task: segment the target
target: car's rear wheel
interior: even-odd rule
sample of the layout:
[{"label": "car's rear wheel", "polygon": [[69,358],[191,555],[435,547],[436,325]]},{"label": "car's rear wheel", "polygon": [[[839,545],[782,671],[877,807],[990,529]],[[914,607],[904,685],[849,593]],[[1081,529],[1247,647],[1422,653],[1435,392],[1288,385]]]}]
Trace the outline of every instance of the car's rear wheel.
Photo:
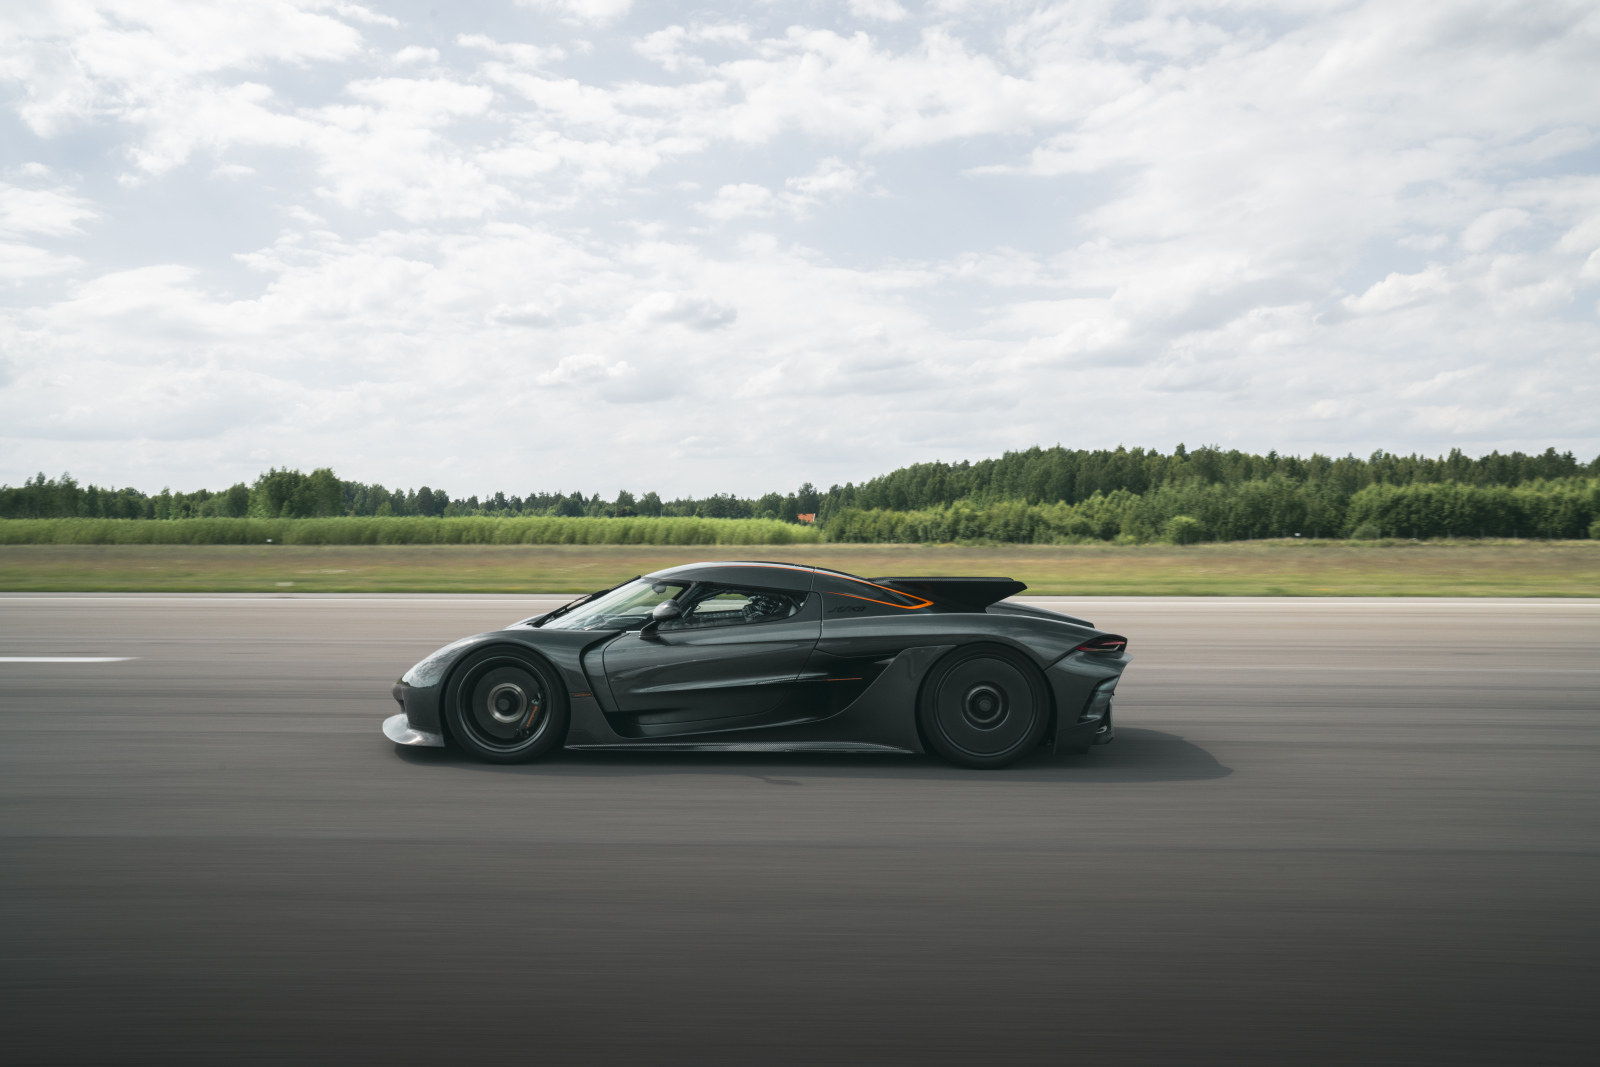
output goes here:
[{"label": "car's rear wheel", "polygon": [[1045,680],[1033,663],[1020,654],[1002,646],[978,645],[956,649],[939,661],[929,673],[919,698],[919,721],[926,740],[935,751],[952,762],[971,768],[996,768],[1006,766],[1038,746],[1048,725],[1049,701]]},{"label": "car's rear wheel", "polygon": [[462,662],[452,674],[445,693],[446,716],[453,739],[476,757],[495,763],[519,763],[539,758],[560,744],[568,723],[569,708],[559,675],[549,664],[534,655],[507,649],[490,648],[477,652]]}]

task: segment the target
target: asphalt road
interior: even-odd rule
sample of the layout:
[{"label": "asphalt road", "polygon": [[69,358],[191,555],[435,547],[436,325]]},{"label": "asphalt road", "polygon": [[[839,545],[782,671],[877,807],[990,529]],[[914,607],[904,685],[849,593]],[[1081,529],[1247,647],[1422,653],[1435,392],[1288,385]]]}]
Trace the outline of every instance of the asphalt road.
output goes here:
[{"label": "asphalt road", "polygon": [[[1055,602],[1131,637],[1135,661],[1118,693],[1118,742],[1082,757],[1036,757],[1001,773],[957,770],[929,758],[566,754],[539,765],[495,769],[440,751],[398,750],[379,734],[394,676],[440,643],[539,611],[527,598],[0,597],[0,1017],[6,1063],[576,1063],[1591,1064],[1600,1044],[1600,601],[1114,600]],[[103,663],[15,663],[14,657],[134,657]]]}]

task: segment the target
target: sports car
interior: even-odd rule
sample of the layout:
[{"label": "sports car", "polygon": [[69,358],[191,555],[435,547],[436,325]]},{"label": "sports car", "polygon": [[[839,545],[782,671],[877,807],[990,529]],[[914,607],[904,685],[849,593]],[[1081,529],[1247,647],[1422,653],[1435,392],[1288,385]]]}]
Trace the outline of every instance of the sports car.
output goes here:
[{"label": "sports car", "polygon": [[1126,639],[1071,616],[1007,600],[1027,587],[1006,577],[861,577],[817,567],[775,561],[702,562],[658,571],[573,601],[553,611],[451,643],[410,668],[392,689],[401,711],[384,722],[384,734],[400,745],[444,746],[448,740],[479,759],[501,764],[534,760],[555,749],[935,753],[963,767],[998,769],[1041,747],[1057,753],[1082,753],[1113,740],[1112,699],[1128,660]]}]

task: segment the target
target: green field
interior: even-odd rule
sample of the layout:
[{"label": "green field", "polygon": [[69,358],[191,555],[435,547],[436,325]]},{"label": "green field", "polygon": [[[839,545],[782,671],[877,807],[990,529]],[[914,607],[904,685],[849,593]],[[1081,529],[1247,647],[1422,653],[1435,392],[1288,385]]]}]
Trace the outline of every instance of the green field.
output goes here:
[{"label": "green field", "polygon": [[591,545],[382,545],[368,546],[192,545],[0,545],[0,591],[235,592],[439,592],[488,593],[587,592],[672,564],[719,558],[773,558],[821,565],[864,575],[1005,575],[1026,582],[1033,593],[1073,595],[1362,596],[1600,596],[1600,541],[1404,542],[1258,541],[1189,546],[956,546],[876,545],[703,546]]}]

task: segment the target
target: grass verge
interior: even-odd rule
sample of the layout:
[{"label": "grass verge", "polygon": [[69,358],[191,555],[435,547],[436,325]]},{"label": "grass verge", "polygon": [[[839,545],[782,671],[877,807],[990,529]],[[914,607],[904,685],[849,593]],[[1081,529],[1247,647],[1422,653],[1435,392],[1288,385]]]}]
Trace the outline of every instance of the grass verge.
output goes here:
[{"label": "grass verge", "polygon": [[1493,596],[1600,597],[1600,542],[1412,542],[1260,541],[1190,546],[1078,546],[832,545],[750,546],[749,550],[637,545],[392,545],[359,546],[167,545],[0,545],[0,590],[15,592],[448,592],[475,593],[586,592],[674,564],[719,558],[776,558],[825,566],[864,575],[1006,575],[1028,583],[1031,593],[1076,595],[1289,596]]}]

